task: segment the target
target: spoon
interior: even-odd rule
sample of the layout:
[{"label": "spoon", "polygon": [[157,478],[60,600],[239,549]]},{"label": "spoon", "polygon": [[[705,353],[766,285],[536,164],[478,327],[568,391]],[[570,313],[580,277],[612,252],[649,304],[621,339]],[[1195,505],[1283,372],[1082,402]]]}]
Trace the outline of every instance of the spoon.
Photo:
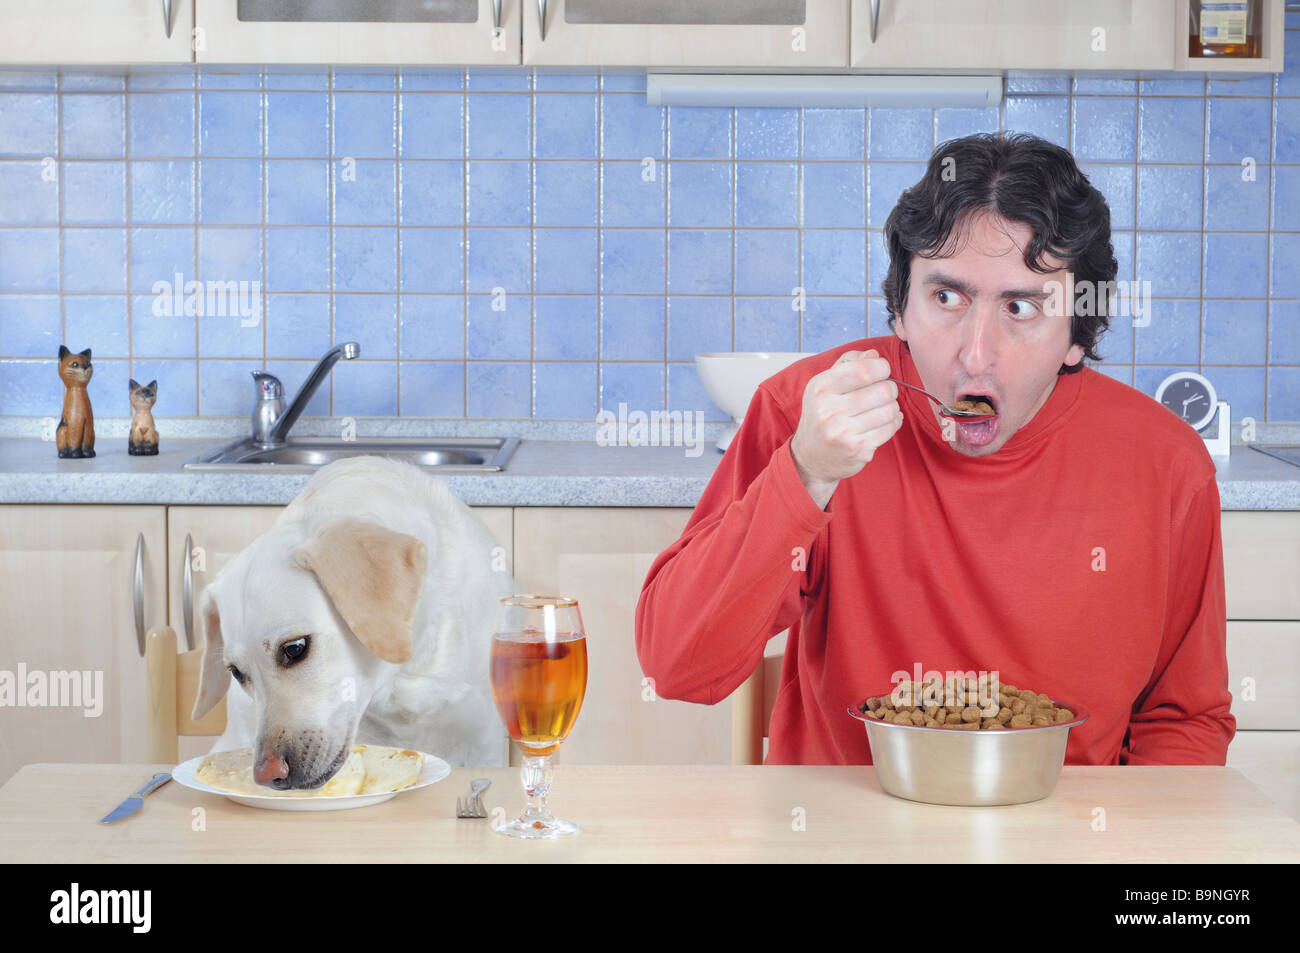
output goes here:
[{"label": "spoon", "polygon": [[967,420],[973,420],[977,421],[990,419],[997,416],[997,414],[984,414],[973,411],[957,409],[945,403],[939,398],[920,387],[906,383],[894,378],[886,378],[898,384],[917,390],[936,403],[940,405],[940,413],[945,416]]}]

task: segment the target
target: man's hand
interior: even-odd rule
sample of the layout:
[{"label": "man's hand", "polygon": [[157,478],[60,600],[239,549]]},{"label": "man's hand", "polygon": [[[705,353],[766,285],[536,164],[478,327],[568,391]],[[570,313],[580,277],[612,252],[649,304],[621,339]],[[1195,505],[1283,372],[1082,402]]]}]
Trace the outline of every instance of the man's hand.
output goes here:
[{"label": "man's hand", "polygon": [[891,438],[902,425],[903,417],[897,401],[897,384],[887,380],[891,372],[889,364],[874,349],[866,352],[846,351],[832,367],[810,379],[805,389],[800,420],[791,442],[791,451],[801,480],[818,506],[825,509],[839,481],[855,475],[872,459],[875,450]]}]

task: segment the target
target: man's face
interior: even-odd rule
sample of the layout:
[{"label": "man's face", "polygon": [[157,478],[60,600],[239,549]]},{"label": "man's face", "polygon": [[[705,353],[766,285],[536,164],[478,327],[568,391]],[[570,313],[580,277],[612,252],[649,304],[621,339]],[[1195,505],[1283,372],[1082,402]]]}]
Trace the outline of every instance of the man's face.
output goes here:
[{"label": "man's face", "polygon": [[[981,212],[970,215],[960,228],[956,253],[952,257],[929,259],[913,255],[908,298],[894,332],[907,343],[925,388],[949,404],[976,394],[991,403],[997,416],[990,421],[963,424],[953,421],[951,446],[967,456],[985,456],[997,452],[1043,405],[1055,386],[1061,364],[1076,365],[1083,357],[1083,348],[1070,342],[1069,308],[1051,307],[1051,280],[1064,284],[1067,276],[1063,267],[1049,274],[1032,271],[1024,262],[1024,246],[1033,238],[1030,226]],[[950,418],[940,418],[938,405],[930,405],[941,426]],[[1048,264],[1064,264],[1048,256]]]}]

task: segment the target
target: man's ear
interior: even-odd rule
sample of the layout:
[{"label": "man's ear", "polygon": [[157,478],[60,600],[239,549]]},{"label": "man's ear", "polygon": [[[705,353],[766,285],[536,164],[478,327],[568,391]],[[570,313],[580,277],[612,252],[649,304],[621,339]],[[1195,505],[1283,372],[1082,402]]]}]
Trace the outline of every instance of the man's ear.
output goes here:
[{"label": "man's ear", "polygon": [[427,563],[427,547],[417,539],[355,518],[332,522],[294,552],[294,563],[314,574],[334,606],[356,636],[372,652],[386,661],[400,663],[410,660],[413,640],[411,625],[421,595]]},{"label": "man's ear", "polygon": [[215,597],[210,589],[204,589],[199,598],[199,618],[204,650],[201,666],[199,690],[191,717],[196,721],[212,710],[228,691],[232,678],[227,668],[224,656],[224,641]]},{"label": "man's ear", "polygon": [[1063,363],[1067,366],[1075,366],[1081,361],[1084,355],[1084,350],[1082,346],[1077,344],[1072,344],[1068,350]]},{"label": "man's ear", "polygon": [[907,336],[903,321],[902,315],[900,314],[894,319],[893,329],[896,336],[905,343],[907,340]]}]

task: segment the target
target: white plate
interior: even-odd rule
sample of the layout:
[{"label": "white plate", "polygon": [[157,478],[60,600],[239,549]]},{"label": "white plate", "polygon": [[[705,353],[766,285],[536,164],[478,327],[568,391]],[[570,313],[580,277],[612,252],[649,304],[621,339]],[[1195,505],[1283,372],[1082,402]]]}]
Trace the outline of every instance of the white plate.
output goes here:
[{"label": "white plate", "polygon": [[350,809],[374,805],[388,800],[395,796],[424,787],[446,778],[451,773],[451,766],[440,758],[424,753],[423,767],[416,781],[408,787],[395,791],[356,795],[293,797],[270,795],[242,795],[213,787],[198,780],[195,773],[207,755],[196,757],[177,766],[172,772],[173,779],[182,785],[195,790],[224,796],[235,802],[252,807],[290,811],[321,811]]}]

